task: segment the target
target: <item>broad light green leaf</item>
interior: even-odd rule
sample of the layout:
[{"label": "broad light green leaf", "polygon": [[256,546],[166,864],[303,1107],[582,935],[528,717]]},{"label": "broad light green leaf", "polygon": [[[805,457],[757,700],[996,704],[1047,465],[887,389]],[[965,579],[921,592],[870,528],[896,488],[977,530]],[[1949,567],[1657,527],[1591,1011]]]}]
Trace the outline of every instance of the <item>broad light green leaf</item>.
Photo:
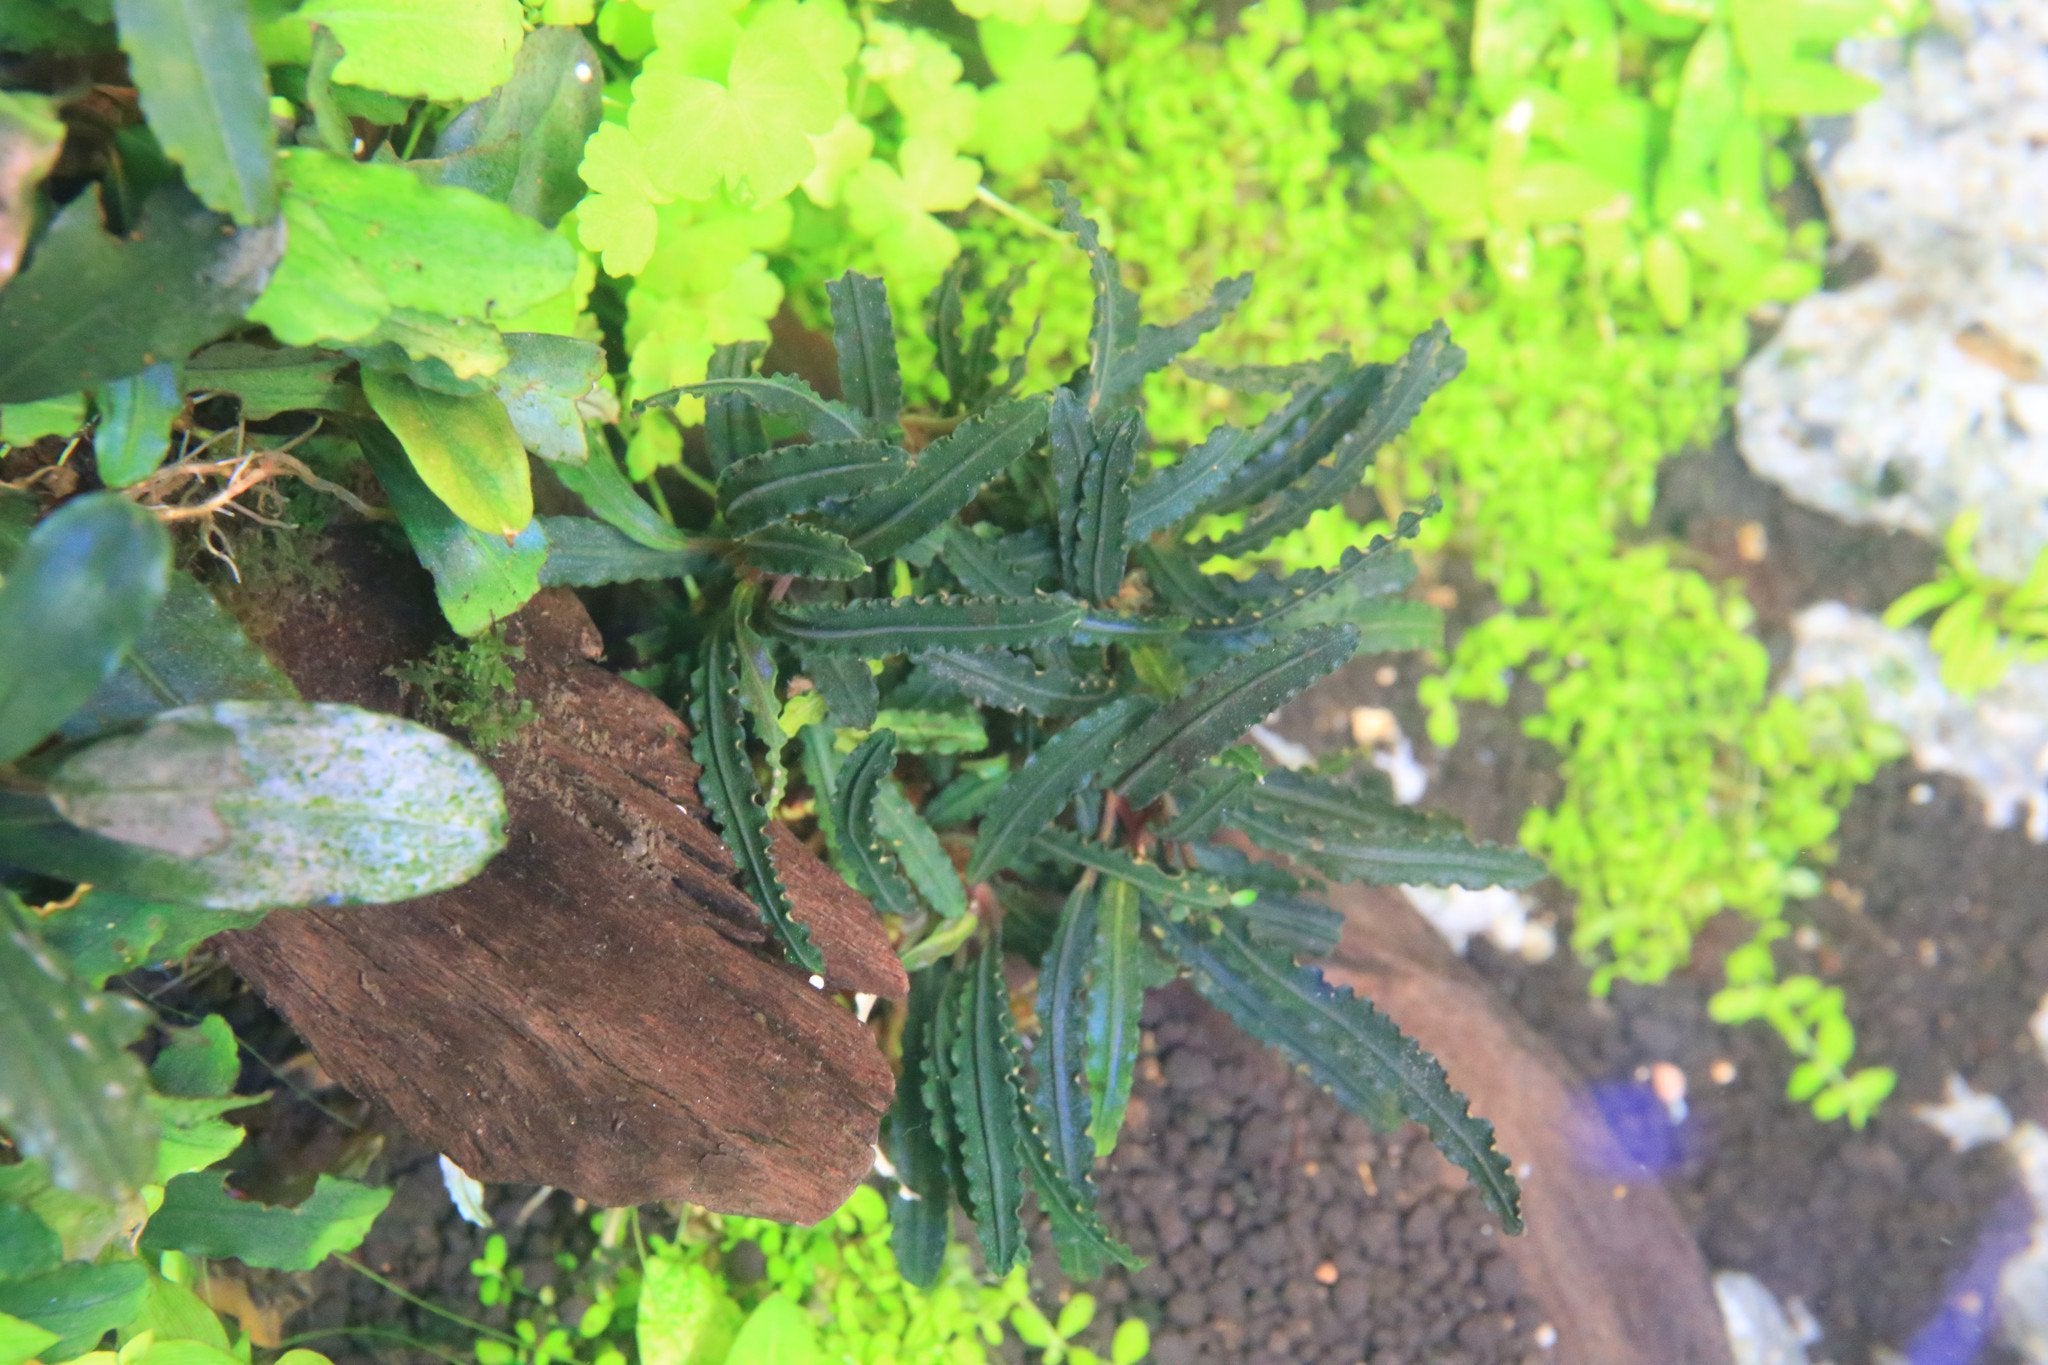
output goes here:
[{"label": "broad light green leaf", "polygon": [[139,870],[94,867],[88,843],[54,837],[26,865],[135,894],[150,894],[152,869],[167,877],[160,893],[207,908],[255,910],[315,903],[381,903],[410,899],[459,884],[475,874],[503,845],[507,816],[498,782],[480,760],[444,736],[408,721],[346,706],[289,702],[219,702],[164,711],[139,730],[95,741],[58,762],[47,777],[50,803],[77,830],[118,846],[141,863]]},{"label": "broad light green leaf", "polygon": [[1153,703],[1138,697],[1121,697],[1074,721],[1047,742],[1006,779],[1004,792],[983,822],[965,875],[970,883],[982,882],[1016,859],[1103,764],[1119,742],[1129,739],[1151,712]]},{"label": "broad light green leaf", "polygon": [[[572,286],[576,253],[567,241],[514,210],[467,189],[429,185],[401,166],[355,162],[318,149],[298,148],[283,152],[279,161],[288,244],[268,287],[248,313],[288,346],[368,340],[396,309],[462,320],[516,316]],[[410,0],[391,0],[412,11]]]},{"label": "broad light green leaf", "polygon": [[95,464],[105,485],[115,488],[127,487],[146,477],[165,460],[173,423],[184,407],[183,390],[175,363],[165,361],[152,365],[140,373],[102,385],[95,398],[101,419],[93,440]]},{"label": "broad light green leaf", "polygon": [[817,441],[767,450],[729,465],[718,475],[719,509],[733,531],[743,534],[806,512],[841,504],[856,495],[901,477],[907,462],[901,448],[879,440]]},{"label": "broad light green leaf", "polygon": [[179,185],[168,185],[149,195],[136,230],[118,237],[104,230],[98,192],[82,193],[56,213],[28,265],[0,294],[0,404],[14,404],[65,394],[135,374],[160,361],[177,361],[239,321],[265,286],[284,246],[285,232],[275,223],[241,230],[203,206]]},{"label": "broad light green leaf", "polygon": [[1028,1255],[1021,1216],[1024,1189],[1023,1148],[1025,1135],[1018,1098],[1020,1065],[1014,1027],[1002,974],[1000,936],[992,936],[982,949],[957,1000],[948,1078],[951,1089],[950,1115],[956,1130],[968,1204],[980,1239],[988,1274],[1001,1276]]},{"label": "broad light green leaf", "polygon": [[249,0],[114,0],[114,16],[130,73],[151,131],[169,156],[183,168],[185,180],[202,202],[242,224],[251,225],[273,218],[277,204],[273,167],[276,139],[269,106],[270,88],[252,31]]},{"label": "broad light green leaf", "polygon": [[1236,741],[1254,725],[1351,657],[1357,646],[1357,631],[1348,625],[1310,627],[1283,641],[1234,659],[1205,676],[1120,745],[1107,768],[1117,775],[1113,783],[1133,806],[1147,806],[1179,778]]},{"label": "broad light green leaf", "polygon": [[902,1032],[901,1073],[885,1131],[890,1157],[897,1171],[898,1188],[890,1204],[891,1246],[905,1280],[929,1288],[942,1270],[952,1222],[952,1192],[946,1162],[925,1097],[931,1066],[930,1050],[932,1018],[940,1003],[945,979],[942,969],[913,973]]},{"label": "broad light green leaf", "polygon": [[24,1365],[44,1356],[49,1348],[60,1340],[57,1334],[7,1313],[0,1312],[0,1365]]},{"label": "broad light green leaf", "polygon": [[196,1172],[173,1179],[165,1188],[163,1203],[144,1231],[140,1249],[150,1257],[173,1250],[208,1259],[235,1258],[250,1266],[272,1270],[311,1271],[333,1253],[354,1250],[393,1196],[389,1188],[375,1188],[327,1175],[318,1176],[313,1194],[297,1207],[270,1206],[228,1192],[220,1172]]},{"label": "broad light green leaf", "polygon": [[13,761],[37,745],[107,682],[167,592],[170,539],[151,514],[115,494],[101,493],[72,500],[38,525],[0,587],[0,763]]},{"label": "broad light green leaf", "polygon": [[576,338],[538,333],[513,333],[503,337],[510,359],[491,379],[492,390],[504,408],[520,441],[537,456],[552,461],[581,465],[588,458],[585,406],[594,396],[610,399],[598,386],[605,373],[605,355],[597,344]]},{"label": "broad light green leaf", "polygon": [[1097,1156],[1107,1156],[1113,1151],[1124,1121],[1140,1051],[1140,1016],[1146,988],[1161,981],[1155,961],[1140,941],[1140,901],[1136,889],[1123,880],[1111,879],[1102,884],[1097,904],[1090,967],[1091,980],[1087,1019],[1087,1075],[1093,1101],[1089,1132]]},{"label": "broad light green leaf", "polygon": [[295,19],[330,29],[345,53],[333,74],[335,81],[397,95],[441,102],[479,99],[510,79],[525,27],[519,0],[437,0],[424,6],[413,0],[309,0],[296,11]]},{"label": "broad light green leaf", "polygon": [[773,1293],[764,1296],[743,1322],[725,1359],[725,1365],[829,1365],[819,1339],[817,1326],[805,1308],[785,1294]]},{"label": "broad light green leaf", "polygon": [[108,978],[151,963],[175,961],[217,932],[249,925],[246,913],[214,910],[123,895],[104,887],[94,887],[75,907],[47,916],[40,927],[45,941],[69,957],[74,973],[93,986],[103,985]]},{"label": "broad light green leaf", "polygon": [[536,522],[544,538],[546,557],[539,570],[539,583],[545,586],[594,587],[618,582],[689,578],[720,567],[720,560],[706,549],[651,549],[608,524],[585,517],[542,517]]},{"label": "broad light green leaf", "polygon": [[843,523],[855,548],[872,561],[896,553],[942,526],[972,499],[980,487],[1027,453],[1045,429],[1048,408],[1041,399],[1007,400],[970,419],[920,452],[900,479],[855,501],[847,510]]},{"label": "broad light green leaf", "polygon": [[540,589],[540,572],[549,554],[539,523],[530,524],[512,541],[482,532],[460,520],[426,487],[395,440],[382,431],[366,431],[361,445],[418,557],[433,575],[437,599],[451,627],[464,636],[474,636],[515,613]]},{"label": "broad light green leaf", "polygon": [[66,1361],[93,1349],[106,1333],[128,1323],[140,1312],[147,1295],[148,1277],[142,1263],[131,1259],[95,1264],[73,1262],[25,1279],[0,1282],[0,1315],[29,1322],[58,1338],[55,1345],[48,1348],[46,1360]]},{"label": "broad light green leaf", "polygon": [[641,1365],[725,1365],[744,1312],[726,1290],[724,1280],[701,1263],[664,1255],[647,1258],[642,1264],[642,1279],[635,1317],[635,1338]]},{"label": "broad light green leaf", "polygon": [[[0,1033],[8,1042],[0,1051],[0,1124],[26,1159],[42,1159],[57,1187],[113,1204],[123,1218],[138,1223],[143,1215],[141,1192],[154,1173],[160,1131],[147,1106],[148,1085],[141,1064],[125,1050],[147,1024],[148,1011],[122,996],[103,995],[81,982],[39,936],[33,917],[10,892],[0,892]],[[41,1320],[1,1299],[0,1310]]]},{"label": "broad light green leaf", "polygon": [[998,599],[940,596],[921,598],[873,599],[842,604],[817,604],[771,608],[766,617],[768,628],[810,652],[829,652],[874,657],[939,649],[968,649],[1025,644],[1062,638],[1082,615],[1079,605],[1065,598]]},{"label": "broad light green leaf", "polygon": [[657,551],[689,550],[696,542],[641,498],[603,441],[592,444],[587,460],[579,465],[555,464],[550,471],[566,488],[584,500],[591,513],[641,545]]},{"label": "broad light green leaf", "polygon": [[1467,1172],[1484,1201],[1510,1233],[1520,1232],[1519,1195],[1507,1161],[1494,1144],[1493,1125],[1471,1115],[1466,1100],[1450,1087],[1441,1066],[1369,1003],[1327,983],[1315,969],[1296,967],[1284,954],[1252,945],[1241,922],[1228,913],[1215,917],[1209,932],[1161,918],[1154,921],[1171,955],[1192,971],[1198,990],[1255,1038],[1280,1051],[1354,1113],[1386,1127],[1389,1107],[1424,1125],[1443,1154]]},{"label": "broad light green leaf", "polygon": [[485,394],[457,397],[425,389],[400,375],[365,369],[362,376],[364,394],[377,414],[396,435],[420,480],[463,521],[483,532],[513,537],[533,519],[533,503],[526,451],[503,405],[496,396]]},{"label": "broad light green leaf", "polygon": [[894,431],[903,407],[902,381],[896,349],[893,321],[882,280],[850,272],[827,285],[841,386],[846,402],[866,415],[876,431]]},{"label": "broad light green leaf", "polygon": [[434,159],[409,163],[409,168],[435,182],[472,189],[552,228],[585,194],[577,172],[585,144],[601,120],[603,75],[600,57],[578,29],[551,25],[529,32],[518,50],[509,81],[455,116],[436,140]]},{"label": "broad light green leaf", "polygon": [[167,593],[120,667],[61,727],[65,739],[78,740],[143,720],[161,710],[201,702],[221,700],[297,700],[298,692],[283,674],[247,637],[233,617],[190,575],[180,570],[170,573]]},{"label": "broad light green leaf", "polygon": [[740,665],[732,623],[728,618],[715,625],[705,643],[691,698],[692,753],[702,769],[698,787],[737,864],[740,880],[796,965],[808,973],[823,973],[824,963],[805,926],[797,920],[770,850],[767,813],[746,745],[740,696]]}]

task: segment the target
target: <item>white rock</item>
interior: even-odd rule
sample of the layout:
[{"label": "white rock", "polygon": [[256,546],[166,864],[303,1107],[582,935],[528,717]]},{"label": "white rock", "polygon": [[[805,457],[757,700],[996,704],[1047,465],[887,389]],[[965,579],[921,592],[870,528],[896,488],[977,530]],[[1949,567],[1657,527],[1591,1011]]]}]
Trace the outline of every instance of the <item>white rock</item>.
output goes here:
[{"label": "white rock", "polygon": [[1912,1111],[1915,1117],[1940,1132],[1957,1152],[1965,1152],[1979,1146],[2002,1141],[2013,1132],[2013,1118],[2005,1104],[1997,1096],[1974,1091],[1960,1075],[1952,1073],[1945,1079],[1945,1098],[1942,1104],[1916,1106]]},{"label": "white rock", "polygon": [[1805,1342],[1773,1294],[1755,1277],[1744,1272],[1722,1271],[1713,1276],[1714,1289],[1724,1320],[1734,1365],[1808,1365]]}]

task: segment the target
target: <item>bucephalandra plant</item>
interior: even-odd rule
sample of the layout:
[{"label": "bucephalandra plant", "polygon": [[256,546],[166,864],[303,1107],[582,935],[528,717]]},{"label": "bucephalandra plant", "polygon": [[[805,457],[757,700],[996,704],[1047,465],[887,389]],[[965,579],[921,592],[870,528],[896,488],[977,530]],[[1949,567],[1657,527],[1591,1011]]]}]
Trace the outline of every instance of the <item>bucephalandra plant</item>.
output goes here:
[{"label": "bucephalandra plant", "polygon": [[[1334,947],[1339,920],[1313,896],[1321,878],[1390,884],[1525,885],[1541,871],[1524,853],[1474,842],[1453,824],[1398,806],[1378,774],[1271,774],[1240,738],[1272,711],[1361,652],[1436,644],[1441,619],[1401,595],[1415,569],[1396,542],[1418,525],[1414,514],[1333,569],[1237,580],[1201,570],[1214,553],[1252,551],[1345,495],[1464,359],[1439,325],[1390,363],[1324,362],[1220,378],[1292,391],[1258,427],[1219,429],[1176,460],[1153,467],[1139,397],[1142,379],[1184,354],[1246,297],[1249,280],[1228,281],[1188,320],[1146,325],[1094,226],[1062,192],[1065,222],[1088,256],[1096,288],[1089,363],[1050,395],[1018,396],[992,345],[1007,319],[999,297],[977,331],[964,329],[957,280],[935,295],[930,330],[950,402],[941,414],[906,413],[887,299],[879,282],[850,274],[830,288],[842,398],[828,401],[796,377],[753,373],[758,347],[729,347],[690,393],[706,401],[711,520],[686,537],[659,522],[597,450],[576,482],[600,520],[545,518],[551,582],[692,575],[694,612],[681,638],[704,797],[748,889],[794,964],[815,973],[824,966],[785,893],[766,834],[791,780],[786,751],[795,738],[817,822],[837,863],[899,933],[914,988],[889,1032],[900,1041],[901,1074],[886,1140],[898,1181],[893,1237],[907,1276],[927,1283],[942,1262],[956,1201],[972,1215],[990,1271],[1003,1274],[1027,1255],[1022,1210],[1028,1193],[1049,1220],[1064,1267],[1083,1279],[1130,1255],[1096,1219],[1090,1167],[1116,1143],[1137,1061],[1143,991],[1180,976],[1363,1117],[1421,1122],[1511,1231],[1520,1223],[1509,1164],[1436,1063],[1379,1012],[1296,960]],[[1037,964],[1029,1020],[1019,1019],[1004,970],[1006,952]],[[1185,527],[1225,511],[1245,514],[1226,542],[1185,543]],[[777,423],[808,439],[772,445]]]}]

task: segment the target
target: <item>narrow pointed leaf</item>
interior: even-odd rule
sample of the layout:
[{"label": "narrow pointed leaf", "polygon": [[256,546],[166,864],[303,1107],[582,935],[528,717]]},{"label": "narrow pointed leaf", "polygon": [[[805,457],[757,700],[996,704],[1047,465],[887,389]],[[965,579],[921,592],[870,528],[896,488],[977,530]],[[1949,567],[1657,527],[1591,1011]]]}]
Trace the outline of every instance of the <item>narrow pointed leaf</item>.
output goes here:
[{"label": "narrow pointed leaf", "polygon": [[1165,325],[1141,324],[1133,349],[1120,380],[1126,387],[1112,394],[1108,401],[1115,402],[1134,392],[1144,378],[1165,367],[1198,343],[1203,336],[1214,330],[1250,297],[1254,278],[1248,273],[1224,279],[1213,287],[1209,300],[1197,311],[1178,322]]},{"label": "narrow pointed leaf", "polygon": [[881,440],[821,441],[767,450],[726,467],[718,478],[719,507],[729,527],[741,534],[803,513],[838,504],[903,476],[907,460],[900,448]]},{"label": "narrow pointed leaf", "polygon": [[33,748],[100,689],[144,630],[168,589],[170,538],[150,513],[112,493],[99,493],[72,500],[37,525],[0,586],[0,763],[11,762]]},{"label": "narrow pointed leaf", "polygon": [[840,536],[818,527],[791,522],[763,526],[732,542],[732,550],[740,562],[763,573],[829,581],[848,581],[868,571],[866,561]]},{"label": "narrow pointed leaf", "polygon": [[1071,590],[1085,599],[1104,603],[1119,591],[1128,559],[1128,528],[1132,477],[1142,425],[1139,413],[1129,411],[1113,422],[1100,441],[1093,445],[1083,465],[1080,478],[1080,506],[1076,521]]},{"label": "narrow pointed leaf", "polygon": [[911,803],[893,777],[882,782],[876,794],[875,817],[877,831],[928,905],[945,920],[964,917],[968,911],[966,889],[954,864],[935,832]]},{"label": "narrow pointed leaf", "polygon": [[[1187,634],[1190,641],[1236,649],[1266,644],[1311,625],[1374,620],[1380,599],[1403,590],[1414,581],[1416,570],[1412,558],[1385,537],[1375,537],[1366,551],[1348,547],[1334,570],[1307,569],[1277,580],[1259,578],[1241,586],[1225,612],[1193,621]],[[1412,534],[1420,519],[1404,513],[1397,535]],[[1409,614],[1408,618],[1427,630],[1425,617]]]},{"label": "narrow pointed leaf", "polygon": [[1345,433],[1355,426],[1379,391],[1389,366],[1367,363],[1305,386],[1259,424],[1252,436],[1252,454],[1236,476],[1198,507],[1201,513],[1216,513],[1254,507],[1307,474],[1334,449]]},{"label": "narrow pointed leaf", "polygon": [[1210,932],[1160,918],[1152,921],[1171,955],[1192,971],[1197,988],[1252,1036],[1282,1052],[1350,1110],[1371,1120],[1384,1113],[1389,1098],[1403,1115],[1422,1123],[1445,1156],[1468,1173],[1484,1200],[1510,1233],[1520,1231],[1519,1196],[1508,1162],[1495,1145],[1492,1124],[1471,1115],[1466,1100],[1450,1087],[1442,1067],[1371,1004],[1327,983],[1315,969],[1297,967],[1281,953],[1252,945],[1241,922],[1227,913],[1217,917]]},{"label": "narrow pointed leaf", "polygon": [[969,649],[1020,645],[1063,638],[1081,616],[1080,605],[1059,597],[1012,599],[941,596],[902,598],[770,608],[766,618],[769,628],[808,652],[825,652],[875,657],[940,649]]},{"label": "narrow pointed leaf", "polygon": [[1250,432],[1227,426],[1215,429],[1202,443],[1186,453],[1172,465],[1158,471],[1133,491],[1127,534],[1136,542],[1191,518],[1237,475],[1256,448]]},{"label": "narrow pointed leaf", "polygon": [[1327,382],[1350,368],[1349,357],[1339,350],[1316,359],[1286,364],[1225,366],[1188,358],[1179,360],[1179,367],[1191,378],[1237,392],[1251,394],[1284,393],[1306,385]]},{"label": "narrow pointed leaf", "polygon": [[1146,581],[1164,607],[1190,618],[1190,624],[1227,618],[1244,607],[1230,582],[1202,572],[1191,554],[1179,545],[1142,544],[1137,547],[1136,556],[1146,575]]},{"label": "narrow pointed leaf", "polygon": [[1105,677],[1083,677],[1068,668],[1040,668],[1032,658],[1005,650],[988,649],[972,651],[938,650],[920,656],[924,667],[986,707],[1050,718],[1070,716],[1101,704],[1111,692],[1111,682]]},{"label": "narrow pointed leaf", "polygon": [[896,750],[895,735],[885,728],[874,732],[844,759],[831,798],[839,851],[856,870],[860,887],[881,911],[908,917],[922,908],[894,853],[878,832],[875,805],[878,789],[893,771]]},{"label": "narrow pointed leaf", "polygon": [[912,975],[902,1034],[901,1073],[886,1130],[891,1161],[897,1171],[898,1189],[890,1204],[891,1246],[905,1280],[929,1288],[941,1271],[951,1231],[952,1188],[947,1173],[945,1155],[933,1127],[933,1116],[925,1098],[931,1066],[931,1025],[945,985],[944,970],[935,968]]},{"label": "narrow pointed leaf", "polygon": [[862,658],[823,651],[800,651],[804,671],[824,697],[832,724],[843,728],[866,729],[874,725],[879,709],[879,693],[874,676]]},{"label": "narrow pointed leaf", "polygon": [[1133,806],[1147,806],[1182,776],[1238,740],[1249,728],[1353,656],[1358,641],[1355,629],[1342,625],[1309,628],[1280,643],[1240,656],[1201,678],[1191,690],[1164,708],[1119,747],[1108,766],[1117,788]]},{"label": "narrow pointed leaf", "polygon": [[1031,1057],[1035,1074],[1034,1115],[1041,1127],[1039,1134],[1056,1172],[1093,1207],[1094,1195],[1091,1172],[1096,1153],[1088,1135],[1091,1107],[1085,1072],[1087,1062],[1086,1025],[1087,975],[1094,947],[1096,886],[1082,881],[1068,895],[1052,940],[1040,964],[1036,1004],[1039,1032]]},{"label": "narrow pointed leaf", "polygon": [[1077,533],[1082,500],[1082,473],[1096,445],[1096,434],[1084,400],[1068,386],[1056,390],[1048,414],[1048,441],[1053,494],[1057,511],[1057,549],[1062,582],[1071,588],[1075,578]]},{"label": "narrow pointed leaf", "polygon": [[719,566],[719,558],[703,549],[653,549],[608,524],[587,517],[544,517],[537,519],[545,541],[546,557],[539,570],[539,583],[544,586],[591,587],[630,581],[681,579],[700,575]]},{"label": "narrow pointed leaf", "polygon": [[1044,431],[1048,408],[1042,400],[1007,400],[968,420],[921,451],[897,482],[860,497],[847,510],[841,523],[855,547],[872,561],[893,554],[938,529],[973,498],[980,488],[1026,454]]},{"label": "narrow pointed leaf", "polygon": [[895,430],[902,409],[903,395],[892,318],[883,281],[850,271],[827,285],[842,392],[846,402],[866,415],[875,431]]},{"label": "narrow pointed leaf", "polygon": [[1143,1261],[1109,1234],[1096,1214],[1092,1183],[1085,1189],[1072,1183],[1056,1168],[1044,1142],[1033,1105],[1019,1095],[1026,1130],[1023,1149],[1024,1165],[1038,1204],[1047,1218],[1063,1273],[1080,1283],[1096,1279],[1108,1264],[1114,1263],[1133,1271],[1142,1268]]},{"label": "narrow pointed leaf", "polygon": [[930,1121],[930,1133],[943,1161],[946,1184],[964,1209],[969,1199],[963,1154],[962,1127],[955,1113],[954,1069],[954,1046],[959,1030],[961,996],[970,988],[971,972],[955,969],[943,958],[926,969],[940,986],[930,1017],[925,1053],[925,1072],[921,1092]]},{"label": "narrow pointed leaf", "polygon": [[1140,1020],[1145,988],[1156,979],[1155,961],[1141,943],[1139,895],[1129,883],[1112,879],[1102,885],[1096,908],[1096,930],[1091,959],[1091,985],[1088,999],[1087,1074],[1093,1102],[1089,1132],[1098,1156],[1106,1157],[1114,1150],[1124,1119],[1140,1053]]},{"label": "narrow pointed leaf", "polygon": [[269,104],[269,84],[252,30],[248,0],[114,0],[114,18],[148,125],[171,159],[183,168],[185,181],[205,204],[245,225],[267,221],[277,213],[277,193],[273,165],[277,141]]},{"label": "narrow pointed leaf", "polygon": [[741,885],[745,887],[797,966],[814,975],[823,971],[823,960],[804,926],[796,920],[770,851],[767,816],[758,782],[746,750],[736,641],[729,619],[716,625],[706,640],[691,699],[692,751],[702,770],[698,787],[736,860]]},{"label": "narrow pointed leaf", "polygon": [[1037,591],[1042,580],[1052,577],[1051,572],[1040,572],[1053,567],[1053,555],[1042,541],[1035,548],[1048,551],[1042,558],[1017,554],[1017,537],[985,537],[956,522],[948,525],[940,554],[943,563],[970,593],[983,596],[1028,597]]},{"label": "narrow pointed leaf", "polygon": [[1139,333],[1139,302],[1135,294],[1123,284],[1117,262],[1101,243],[1099,226],[1081,212],[1080,205],[1063,182],[1049,182],[1065,229],[1073,235],[1088,258],[1096,297],[1090,331],[1090,358],[1085,406],[1091,416],[1107,407],[1113,393],[1127,390],[1134,381],[1126,381],[1121,374]]},{"label": "narrow pointed leaf", "polygon": [[1000,965],[1000,939],[991,938],[971,969],[969,981],[959,997],[951,1060],[952,1118],[957,1127],[967,1192],[989,1275],[1002,1276],[1028,1255],[1021,1215],[1025,1186],[1023,1151],[1025,1134],[1020,1113],[1018,1048]]},{"label": "narrow pointed leaf", "polygon": [[691,538],[655,510],[635,490],[606,444],[593,440],[587,460],[580,465],[556,465],[551,468],[557,480],[584,501],[592,514],[643,546],[656,551],[680,551],[691,547]]},{"label": "narrow pointed leaf", "polygon": [[1212,764],[1194,771],[1170,788],[1168,794],[1174,799],[1177,808],[1173,818],[1155,827],[1159,837],[1170,841],[1197,841],[1211,837],[1231,808],[1259,778],[1241,768]]},{"label": "narrow pointed leaf", "polygon": [[973,413],[991,399],[1006,396],[1021,380],[1021,369],[1015,361],[1006,384],[995,383],[995,346],[1010,319],[1012,297],[1028,275],[1026,269],[1020,266],[983,298],[984,318],[970,335],[964,323],[963,293],[973,280],[974,262],[963,255],[949,270],[927,303],[927,332],[935,346],[937,366],[949,389],[948,410]]},{"label": "narrow pointed leaf", "polygon": [[0,1032],[8,1041],[0,1051],[0,1124],[26,1159],[42,1159],[57,1187],[89,1198],[109,1201],[138,1222],[142,1214],[141,1189],[154,1178],[160,1128],[147,1105],[149,1090],[142,1066],[126,1049],[148,1022],[147,1011],[124,997],[100,994],[75,977],[65,962],[40,939],[32,916],[10,892],[0,892]]},{"label": "narrow pointed leaf", "polygon": [[1352,793],[1319,780],[1275,772],[1237,804],[1232,818],[1261,846],[1336,879],[1382,885],[1526,886],[1545,874],[1541,864],[1519,849],[1488,844],[1472,838],[1456,821]]},{"label": "narrow pointed leaf", "polygon": [[1008,777],[994,812],[982,822],[966,874],[969,883],[982,882],[1026,851],[1033,836],[1050,824],[1060,810],[1110,756],[1114,748],[1140,728],[1153,706],[1146,698],[1124,697],[1113,701],[1069,724]]},{"label": "narrow pointed leaf", "polygon": [[1189,618],[1174,615],[1121,613],[1101,608],[1086,610],[1074,627],[1073,640],[1075,644],[1098,645],[1116,644],[1127,645],[1175,640],[1184,634],[1190,623]]},{"label": "narrow pointed leaf", "polygon": [[822,441],[862,440],[872,434],[871,425],[864,416],[838,401],[822,398],[804,380],[792,375],[767,376],[745,374],[724,378],[712,378],[653,394],[637,403],[635,410],[672,405],[683,395],[699,395],[709,401],[727,396],[744,399],[763,412],[792,417],[803,422],[810,437]]},{"label": "narrow pointed leaf", "polygon": [[1145,897],[1180,914],[1191,908],[1214,910],[1232,908],[1245,898],[1222,880],[1200,874],[1174,873],[1152,862],[1138,861],[1119,849],[1092,842],[1066,830],[1046,829],[1033,838],[1033,851],[1128,884]]},{"label": "narrow pointed leaf", "polygon": [[[718,475],[734,464],[770,448],[758,409],[744,393],[728,392],[705,395],[705,426],[707,450],[713,475]],[[715,350],[706,371],[710,379],[732,379],[752,376],[766,349],[765,342],[726,343]]]}]

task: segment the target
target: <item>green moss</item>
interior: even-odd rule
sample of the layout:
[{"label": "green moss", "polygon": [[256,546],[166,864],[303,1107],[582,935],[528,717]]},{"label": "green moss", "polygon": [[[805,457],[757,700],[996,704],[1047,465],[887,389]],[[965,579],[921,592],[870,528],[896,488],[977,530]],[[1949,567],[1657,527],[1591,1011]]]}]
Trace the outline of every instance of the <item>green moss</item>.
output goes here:
[{"label": "green moss", "polygon": [[536,717],[532,703],[517,696],[517,679],[511,664],[525,658],[524,648],[507,643],[501,625],[475,638],[438,645],[425,658],[386,670],[399,681],[414,713],[426,724],[464,734],[478,751],[488,755],[497,752]]}]

